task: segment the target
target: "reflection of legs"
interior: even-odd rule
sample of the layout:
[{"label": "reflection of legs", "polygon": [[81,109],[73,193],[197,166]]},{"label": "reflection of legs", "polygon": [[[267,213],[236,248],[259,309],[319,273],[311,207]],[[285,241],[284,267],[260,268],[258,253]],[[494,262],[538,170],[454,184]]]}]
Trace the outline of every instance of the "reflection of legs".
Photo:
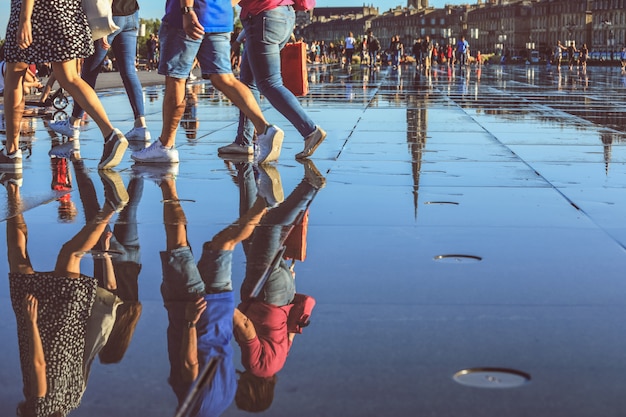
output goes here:
[{"label": "reflection of legs", "polygon": [[187,238],[186,224],[187,220],[178,198],[174,179],[164,179],[160,184],[163,200],[163,217],[166,234],[166,251],[161,252],[161,257],[163,272],[162,294],[165,302],[174,301],[191,301],[196,300],[198,296],[205,294],[205,289],[195,264]]},{"label": "reflection of legs", "polygon": [[104,231],[115,212],[114,208],[107,204],[104,208],[77,233],[71,240],[64,244],[57,258],[55,269],[55,274],[62,276],[70,276],[67,274],[76,274],[76,278],[80,272],[80,256],[77,256],[78,252],[87,251],[91,249],[97,244],[100,237]]},{"label": "reflection of legs", "polygon": [[[247,257],[246,274],[241,290],[242,301],[247,299],[258,281],[259,281],[278,253],[287,229],[296,221],[298,216],[309,204],[316,194],[318,190],[303,180],[286,199],[277,207],[269,211],[252,237],[252,243]],[[262,296],[267,303],[278,305],[284,305],[292,300],[287,300],[293,288],[293,279],[286,264],[281,259],[271,273],[270,277],[264,287]]]},{"label": "reflection of legs", "polygon": [[231,269],[232,257],[232,253],[236,245],[250,237],[263,216],[267,211],[266,205],[264,199],[258,198],[249,209],[236,221],[215,235],[212,240],[204,243],[202,255],[198,264],[198,268],[209,293],[214,293],[226,291],[232,291],[232,274]]},{"label": "reflection of legs", "polygon": [[[8,219],[6,231],[7,239],[7,248],[10,273],[17,273],[30,274],[34,273],[27,250],[27,228],[22,213]],[[6,187],[8,199],[11,206],[15,206],[19,205],[21,201],[18,184],[8,183]]]},{"label": "reflection of legs", "polygon": [[125,208],[120,213],[118,219],[114,227],[114,233],[115,239],[125,247],[139,247],[139,241],[137,229],[137,212],[143,189],[143,179],[140,177],[133,177],[128,184],[129,201]]}]

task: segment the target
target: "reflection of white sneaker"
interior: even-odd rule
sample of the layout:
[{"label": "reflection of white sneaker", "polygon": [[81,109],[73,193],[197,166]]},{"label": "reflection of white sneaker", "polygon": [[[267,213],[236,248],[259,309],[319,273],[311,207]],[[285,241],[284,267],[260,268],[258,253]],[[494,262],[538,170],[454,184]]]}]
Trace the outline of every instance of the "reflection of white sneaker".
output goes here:
[{"label": "reflection of white sneaker", "polygon": [[284,133],[281,129],[274,125],[268,125],[264,133],[258,134],[257,140],[259,152],[257,158],[257,163],[260,164],[277,160],[280,154]]},{"label": "reflection of white sneaker", "polygon": [[165,179],[176,179],[179,171],[179,164],[174,163],[160,164],[145,164],[137,163],[132,165],[132,171],[135,176],[139,177],[152,179],[159,182]]},{"label": "reflection of white sneaker", "polygon": [[140,140],[147,141],[151,140],[151,135],[149,131],[148,132],[147,127],[134,127],[134,128],[129,131],[129,132],[125,134],[125,137],[129,140]]},{"label": "reflection of white sneaker", "polygon": [[52,147],[48,153],[49,157],[64,158],[70,158],[76,155],[80,150],[80,143],[78,139],[74,139],[66,142],[62,144]]},{"label": "reflection of white sneaker", "polygon": [[281,203],[284,199],[284,194],[280,174],[275,166],[266,164],[258,167],[259,176],[257,181],[258,195],[266,201],[268,207],[274,207]]},{"label": "reflection of white sneaker", "polygon": [[69,138],[78,139],[80,133],[80,129],[78,126],[74,126],[70,124],[69,120],[62,120],[49,123],[49,127],[54,131]]},{"label": "reflection of white sneaker", "polygon": [[179,163],[179,158],[178,152],[174,147],[170,148],[166,148],[162,146],[160,140],[157,140],[148,147],[144,149],[136,151],[131,154],[131,157],[134,161],[142,163]]}]

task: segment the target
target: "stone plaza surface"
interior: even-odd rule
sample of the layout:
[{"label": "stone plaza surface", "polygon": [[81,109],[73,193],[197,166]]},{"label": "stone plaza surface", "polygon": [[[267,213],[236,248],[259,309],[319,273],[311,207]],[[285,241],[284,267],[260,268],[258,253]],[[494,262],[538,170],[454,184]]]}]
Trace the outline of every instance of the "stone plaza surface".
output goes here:
[{"label": "stone plaza surface", "polygon": [[[371,70],[354,66],[350,72],[337,67],[317,65],[310,67],[311,93],[300,101],[313,119],[327,130],[329,136],[311,159],[328,182],[311,203],[306,260],[295,264],[297,292],[313,295],[317,302],[309,327],[297,335],[284,368],[279,372],[273,403],[264,416],[622,416],[626,414],[626,220],[626,76],[616,68],[560,69],[541,66],[487,66],[463,70],[440,67],[427,77],[411,68]],[[80,407],[71,416],[174,416],[177,398],[168,384],[167,317],[160,291],[162,274],[159,254],[166,246],[161,192],[155,181],[132,164],[129,150],[116,170],[127,186],[133,181],[142,268],[138,281],[142,313],[129,348],[119,364],[103,365],[95,360]],[[175,180],[186,218],[188,238],[197,260],[205,243],[239,216],[239,192],[234,179],[236,164],[218,157],[217,148],[234,140],[238,110],[206,81],[189,85],[189,104],[177,136],[181,162]],[[52,270],[60,247],[85,225],[84,209],[71,165],[66,198],[50,187],[55,179],[47,153],[57,135],[47,129],[45,118],[28,118],[24,129],[34,133],[24,138],[23,204],[18,208],[8,205],[4,188],[0,188],[3,219],[23,211],[28,230],[30,257],[35,270]],[[23,395],[15,319],[6,282],[0,288],[0,335],[2,342],[0,415],[12,415]],[[293,158],[304,146],[295,129],[265,100],[261,103],[268,120],[284,128],[286,134],[281,157],[275,165],[286,197],[303,178],[305,166]],[[104,200],[102,183],[96,168],[102,149],[102,139],[93,121],[81,132],[81,154],[101,204]],[[122,88],[99,90],[103,104],[114,124],[124,131],[132,127],[132,113]],[[163,85],[145,86],[147,121],[155,139],[160,131]],[[239,244],[233,259],[233,281],[237,300],[247,261]],[[61,220],[59,207],[70,199],[78,211],[73,221]],[[81,260],[83,274],[92,275],[94,262],[89,254]],[[223,416],[244,415],[233,402]],[[235,367],[243,371],[235,342]],[[8,265],[2,262],[0,276],[7,276]],[[3,238],[0,254],[8,250]]]}]

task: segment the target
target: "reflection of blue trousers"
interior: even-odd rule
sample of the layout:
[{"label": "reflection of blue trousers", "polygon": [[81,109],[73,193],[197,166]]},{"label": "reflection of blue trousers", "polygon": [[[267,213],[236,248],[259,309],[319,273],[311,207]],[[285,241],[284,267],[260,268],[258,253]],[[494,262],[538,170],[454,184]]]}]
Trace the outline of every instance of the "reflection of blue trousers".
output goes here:
[{"label": "reflection of blue trousers", "polygon": [[[288,232],[296,221],[300,213],[305,210],[318,191],[307,182],[302,181],[280,205],[268,211],[256,228],[251,238],[251,243],[247,256],[246,275],[241,288],[241,298],[243,302],[249,299],[251,293],[256,284],[263,276],[280,250]],[[263,288],[259,297],[263,302],[278,306],[283,306],[288,304],[292,301],[295,294],[295,283],[287,264],[281,259],[273,268],[268,279]]]}]

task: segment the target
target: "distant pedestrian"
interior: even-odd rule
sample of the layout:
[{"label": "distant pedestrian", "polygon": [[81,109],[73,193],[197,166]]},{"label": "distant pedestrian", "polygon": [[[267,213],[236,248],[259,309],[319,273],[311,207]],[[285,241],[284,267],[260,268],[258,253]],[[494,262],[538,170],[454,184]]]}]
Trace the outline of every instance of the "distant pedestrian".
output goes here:
[{"label": "distant pedestrian", "polygon": [[580,52],[579,59],[580,64],[582,67],[583,71],[586,70],[587,63],[589,51],[587,46],[586,43],[583,43],[580,50],[578,51]]},{"label": "distant pedestrian", "polygon": [[373,68],[377,68],[377,60],[378,54],[380,50],[380,43],[377,37],[373,36],[373,31],[370,29],[367,34],[368,34],[368,41],[367,45],[369,58],[369,66]]},{"label": "distant pedestrian", "polygon": [[568,49],[567,48],[563,46],[560,40],[558,40],[554,52],[554,59],[558,69],[560,69],[561,65],[563,51]]},{"label": "distant pedestrian", "polygon": [[347,66],[351,66],[353,54],[355,49],[356,41],[354,37],[352,32],[349,32],[348,36],[344,39],[344,47],[345,59],[345,63]]},{"label": "distant pedestrian", "polygon": [[623,46],[620,54],[621,68],[622,72],[626,72],[626,46]]},{"label": "distant pedestrian", "polygon": [[575,45],[574,41],[570,41],[570,43],[567,47],[568,59],[568,64],[570,72],[573,68],[573,67],[576,62],[575,55],[578,51],[575,46]]},{"label": "distant pedestrian", "polygon": [[468,65],[469,44],[465,38],[465,36],[461,36],[461,37],[457,44],[457,58],[459,62],[461,67]]}]

